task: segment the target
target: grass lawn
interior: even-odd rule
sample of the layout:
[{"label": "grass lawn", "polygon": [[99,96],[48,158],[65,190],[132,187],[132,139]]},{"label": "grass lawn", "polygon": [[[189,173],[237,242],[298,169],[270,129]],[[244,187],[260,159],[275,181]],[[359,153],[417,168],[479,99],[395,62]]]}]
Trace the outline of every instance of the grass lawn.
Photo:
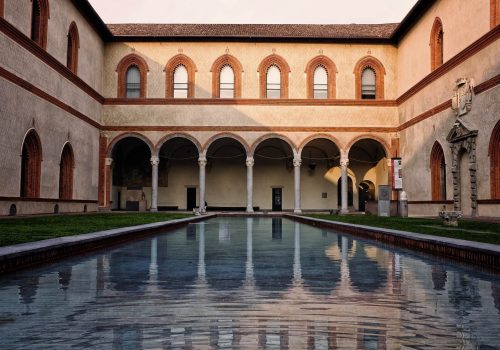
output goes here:
[{"label": "grass lawn", "polygon": [[487,243],[500,244],[500,224],[463,220],[459,221],[459,228],[453,228],[449,226],[444,226],[441,219],[419,218],[381,217],[370,215],[345,215],[312,214],[306,216],[322,219],[341,222],[371,226],[407,231],[438,236],[454,238]]},{"label": "grass lawn", "polygon": [[0,220],[0,246],[4,246],[53,238],[93,232],[115,228],[124,227],[188,217],[192,215],[182,214],[152,213],[104,213],[99,214],[71,215],[32,217],[12,219],[4,219]]}]

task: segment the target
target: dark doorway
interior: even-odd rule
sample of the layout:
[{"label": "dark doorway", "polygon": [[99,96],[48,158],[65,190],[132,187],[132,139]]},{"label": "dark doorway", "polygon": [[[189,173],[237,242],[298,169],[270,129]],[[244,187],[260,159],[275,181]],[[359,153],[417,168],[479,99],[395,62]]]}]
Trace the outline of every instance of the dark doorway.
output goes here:
[{"label": "dark doorway", "polygon": [[282,188],[272,188],[272,211],[282,211]]},{"label": "dark doorway", "polygon": [[196,206],[196,188],[194,188],[190,187],[192,188],[187,188],[187,210],[190,211]]}]

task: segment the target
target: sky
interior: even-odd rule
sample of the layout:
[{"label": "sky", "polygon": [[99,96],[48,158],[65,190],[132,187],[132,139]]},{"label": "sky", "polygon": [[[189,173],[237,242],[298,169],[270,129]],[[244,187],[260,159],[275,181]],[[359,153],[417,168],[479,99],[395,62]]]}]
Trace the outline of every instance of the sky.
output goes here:
[{"label": "sky", "polygon": [[89,0],[89,1],[105,23],[269,23],[326,24],[367,23],[392,23],[401,21],[418,0],[139,0]]}]

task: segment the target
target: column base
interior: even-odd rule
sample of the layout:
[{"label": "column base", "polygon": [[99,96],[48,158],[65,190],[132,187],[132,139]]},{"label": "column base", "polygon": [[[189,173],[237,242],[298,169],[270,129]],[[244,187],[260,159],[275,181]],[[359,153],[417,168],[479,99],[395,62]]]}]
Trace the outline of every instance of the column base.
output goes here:
[{"label": "column base", "polygon": [[102,206],[98,207],[98,212],[111,212],[111,211],[110,207],[100,207]]},{"label": "column base", "polygon": [[151,207],[150,212],[158,212],[158,209],[156,208],[152,208]]},{"label": "column base", "polygon": [[340,214],[348,214],[349,212],[349,210],[347,209],[341,209],[340,212]]},{"label": "column base", "polygon": [[254,212],[253,207],[247,207],[246,210],[247,213],[253,213]]},{"label": "column base", "polygon": [[302,210],[300,209],[294,209],[294,214],[302,214]]}]

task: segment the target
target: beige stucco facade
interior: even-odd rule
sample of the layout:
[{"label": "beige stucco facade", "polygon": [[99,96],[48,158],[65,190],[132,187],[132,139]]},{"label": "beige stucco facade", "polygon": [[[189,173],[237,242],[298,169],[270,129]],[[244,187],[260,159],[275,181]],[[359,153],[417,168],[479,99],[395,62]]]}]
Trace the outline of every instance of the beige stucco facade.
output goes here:
[{"label": "beige stucco facade", "polygon": [[[352,183],[347,204],[349,211],[363,210],[364,200],[377,201],[379,185],[391,184],[390,157],[403,158],[403,183],[410,202],[410,215],[435,215],[444,207],[453,209],[454,191],[451,150],[447,137],[457,118],[449,104],[458,78],[467,78],[480,88],[473,97],[471,111],[462,117],[468,126],[478,131],[475,141],[477,210],[472,210],[470,178],[461,177],[462,210],[465,215],[500,216],[500,200],[493,191],[491,143],[492,134],[500,119],[498,80],[500,70],[498,28],[490,25],[490,0],[437,0],[418,17],[405,19],[408,29],[396,40],[275,40],[230,40],[212,39],[127,40],[104,32],[98,19],[89,14],[84,4],[75,6],[74,2],[49,0],[46,49],[30,42],[32,1],[28,0],[5,0],[0,37],[0,61],[1,167],[5,174],[0,181],[0,215],[8,215],[14,203],[18,214],[54,212],[56,203],[60,211],[74,211],[127,208],[128,191],[143,191],[147,209],[166,208],[189,209],[187,193],[191,187],[196,189],[196,205],[200,206],[200,190],[209,208],[219,208],[273,210],[273,189],[281,189],[281,210],[341,210],[339,181],[343,168]],[[261,98],[259,64],[270,55],[279,55],[289,66],[287,99],[269,100]],[[241,63],[241,97],[233,100],[214,98],[212,66],[217,59],[228,53]],[[187,56],[195,65],[193,98],[180,100],[166,97],[167,86],[166,63],[179,53]],[[119,99],[119,63],[129,55],[139,56],[148,65],[143,99]],[[326,100],[308,99],[308,62],[319,56],[325,56],[334,62],[334,98]],[[383,100],[357,99],[356,64],[365,57],[375,58],[383,66]],[[41,151],[40,190],[37,198],[23,198],[23,163],[26,158],[25,137],[32,130],[39,136]],[[431,176],[431,153],[435,141],[441,145],[446,163],[446,198],[433,199]],[[61,151],[68,142],[74,151],[72,199],[60,200]],[[431,72],[430,36],[436,17],[443,25],[443,65]],[[66,68],[68,28],[74,21],[79,33],[78,69],[75,75]],[[176,147],[191,147],[189,159],[176,158]],[[469,172],[467,160],[461,155],[458,166],[462,174]],[[160,183],[155,187],[153,181],[156,166]],[[126,178],[134,166],[136,179]],[[204,169],[203,185],[199,159]],[[137,158],[134,162],[126,158],[132,154]]]}]

